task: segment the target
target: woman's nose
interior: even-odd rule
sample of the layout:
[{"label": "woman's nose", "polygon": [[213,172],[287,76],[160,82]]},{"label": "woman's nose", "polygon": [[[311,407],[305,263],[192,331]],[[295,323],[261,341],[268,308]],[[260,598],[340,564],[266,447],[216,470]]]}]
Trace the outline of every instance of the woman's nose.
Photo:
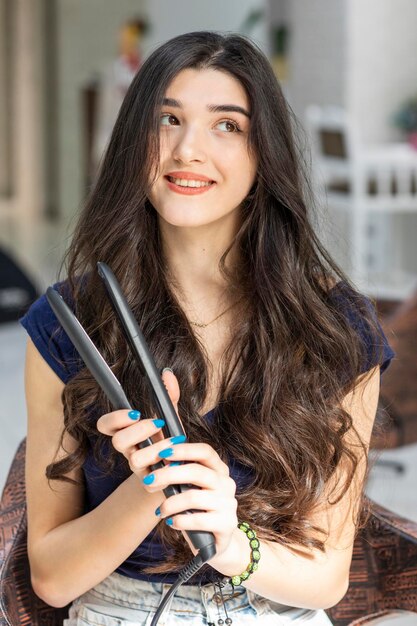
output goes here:
[{"label": "woman's nose", "polygon": [[195,161],[204,162],[206,159],[206,152],[204,143],[203,132],[195,128],[189,128],[182,131],[173,149],[173,158],[184,163]]}]

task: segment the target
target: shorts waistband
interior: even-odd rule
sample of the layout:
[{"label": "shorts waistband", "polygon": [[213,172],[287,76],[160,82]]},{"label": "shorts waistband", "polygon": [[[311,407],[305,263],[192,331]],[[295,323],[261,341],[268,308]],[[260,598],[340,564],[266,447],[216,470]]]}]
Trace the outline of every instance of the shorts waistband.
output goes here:
[{"label": "shorts waistband", "polygon": [[[93,588],[88,593],[90,597],[94,597],[103,602],[120,605],[133,610],[139,610],[156,611],[162,600],[172,586],[172,583],[150,582],[129,578],[115,572]],[[169,610],[182,612],[187,610],[191,613],[201,612],[202,604],[207,612],[217,611],[224,601],[227,602],[227,612],[233,612],[249,604],[247,590],[242,586],[234,588],[227,582],[227,578],[219,576],[219,580],[223,583],[220,594],[219,584],[211,583],[192,585],[181,585],[167,603],[164,612]]]}]

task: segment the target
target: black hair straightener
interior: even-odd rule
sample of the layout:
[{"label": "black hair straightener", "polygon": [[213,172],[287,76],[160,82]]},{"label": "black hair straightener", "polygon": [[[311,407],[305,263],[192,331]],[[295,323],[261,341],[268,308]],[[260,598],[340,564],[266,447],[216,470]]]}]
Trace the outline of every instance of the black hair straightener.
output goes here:
[{"label": "black hair straightener", "polygon": [[[103,281],[113,309],[121,324],[126,338],[137,361],[140,372],[145,376],[149,384],[154,412],[158,418],[165,419],[165,425],[162,430],[165,438],[185,434],[179,419],[141,331],[116,278],[110,268],[104,263],[97,263],[99,274]],[[85,364],[115,409],[133,409],[119,382],[72,311],[65,302],[60,294],[50,286],[45,293],[51,307]],[[163,599],[150,626],[156,625],[168,601],[182,583],[188,580],[211,558],[217,553],[213,533],[206,531],[185,531],[198,553],[180,573],[176,581]],[[181,493],[193,487],[192,485],[168,485],[163,491],[166,497]],[[139,444],[140,449],[154,443],[149,437],[147,440]],[[161,461],[151,466],[153,471],[166,465]],[[193,509],[184,513],[193,513]]]}]

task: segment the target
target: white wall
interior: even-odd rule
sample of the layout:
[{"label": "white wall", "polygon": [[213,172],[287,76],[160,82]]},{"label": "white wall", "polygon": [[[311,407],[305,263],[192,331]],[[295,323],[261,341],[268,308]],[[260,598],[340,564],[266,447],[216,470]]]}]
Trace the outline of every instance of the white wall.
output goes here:
[{"label": "white wall", "polygon": [[291,31],[289,61],[288,98],[296,114],[303,120],[306,106],[311,103],[323,104],[327,103],[343,105],[345,98],[346,55],[347,40],[346,35],[346,24],[347,0],[291,0],[289,4],[289,17]]},{"label": "white wall", "polygon": [[401,137],[398,131],[392,127],[390,120],[393,111],[408,97],[417,93],[417,38],[416,34],[417,16],[417,0],[349,0],[347,76],[346,81],[346,105],[352,116],[360,127],[364,142],[376,142],[390,140]]},{"label": "white wall", "polygon": [[58,0],[57,5],[58,79],[57,83],[58,93],[59,193],[59,208],[64,216],[69,217],[77,212],[85,194],[83,175],[82,124],[81,91],[83,85],[90,80],[117,55],[117,36],[119,28],[128,18],[142,16],[145,12],[145,2],[140,0],[87,0]]},{"label": "white wall", "polygon": [[9,192],[10,163],[9,162],[9,148],[10,134],[8,130],[9,123],[9,100],[10,94],[6,86],[6,83],[9,72],[6,66],[8,59],[7,41],[5,36],[8,26],[7,21],[6,4],[5,0],[0,0],[0,197]]},{"label": "white wall", "polygon": [[[180,34],[197,30],[237,31],[246,17],[252,10],[261,9],[268,12],[268,3],[264,0],[209,0],[176,0],[174,4],[168,0],[150,0],[148,4],[148,14],[153,26],[147,42],[146,52],[150,52],[156,47],[168,39]],[[254,30],[249,36],[267,53],[269,49],[267,22],[265,18]]]},{"label": "white wall", "polygon": [[270,0],[270,13],[271,23],[274,25],[284,23],[288,23],[290,19],[290,10],[291,0]]},{"label": "white wall", "polygon": [[403,100],[417,92],[417,38],[415,32],[417,21],[417,2],[413,0],[293,0],[289,3],[291,28],[289,98],[296,113],[303,117],[306,106],[310,103],[342,105],[347,109],[353,120],[359,126],[364,143],[398,139],[402,136],[391,124],[391,115]]},{"label": "white wall", "polygon": [[[42,0],[16,0],[11,6],[11,36],[13,43],[11,65],[11,96],[13,105],[11,118],[5,121],[11,127],[10,138],[12,145],[11,155],[13,162],[9,163],[13,178],[13,196],[2,201],[0,208],[12,216],[23,217],[22,225],[37,217],[43,206],[43,176],[42,161],[39,157],[42,146],[42,130],[41,125],[43,96],[41,86],[43,82],[43,70],[41,61],[43,48],[42,13]],[[0,19],[5,19],[5,11],[1,12]],[[3,158],[9,158],[8,152],[3,152]],[[7,68],[3,68],[3,74]],[[6,106],[4,100],[2,106]]]}]

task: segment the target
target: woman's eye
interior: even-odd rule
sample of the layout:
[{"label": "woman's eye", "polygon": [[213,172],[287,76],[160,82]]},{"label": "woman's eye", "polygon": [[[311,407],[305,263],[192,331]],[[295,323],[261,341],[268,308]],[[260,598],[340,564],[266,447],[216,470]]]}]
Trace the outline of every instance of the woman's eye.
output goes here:
[{"label": "woman's eye", "polygon": [[218,126],[219,125],[224,125],[225,127],[226,132],[241,132],[241,130],[237,123],[230,120],[224,120],[226,121],[219,122]]},{"label": "woman's eye", "polygon": [[172,125],[173,125],[173,120],[176,121],[177,121],[177,119],[174,115],[170,114],[163,114],[160,119],[161,121],[161,125],[165,126]]},{"label": "woman's eye", "polygon": [[[218,123],[217,126],[223,126],[222,130],[228,133],[233,133],[242,132],[239,126],[236,122],[229,120],[225,120]],[[160,118],[161,124],[163,126],[171,126],[176,125],[179,123],[177,118],[171,114],[162,114]]]}]

